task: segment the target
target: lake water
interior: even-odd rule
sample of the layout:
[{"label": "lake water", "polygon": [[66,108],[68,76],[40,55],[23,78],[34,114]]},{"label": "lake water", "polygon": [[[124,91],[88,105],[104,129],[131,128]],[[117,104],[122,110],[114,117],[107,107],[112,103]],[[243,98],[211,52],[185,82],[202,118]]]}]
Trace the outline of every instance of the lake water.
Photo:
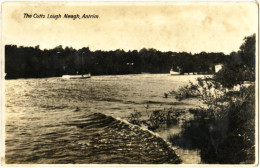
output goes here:
[{"label": "lake water", "polygon": [[[106,130],[112,134],[117,134],[116,129],[106,128],[109,126],[101,123],[112,123],[98,115],[93,117],[93,114],[101,113],[112,117],[124,119],[135,110],[145,112],[145,105],[149,104],[149,110],[159,109],[172,107],[182,109],[198,106],[198,103],[190,101],[179,102],[172,97],[164,98],[164,94],[172,90],[176,90],[190,81],[195,81],[197,77],[203,77],[194,75],[171,76],[168,74],[139,74],[136,75],[98,76],[94,76],[89,79],[69,80],[58,78],[30,79],[5,80],[6,107],[6,111],[5,115],[6,119],[5,127],[6,131],[6,151],[5,155],[7,163],[122,163],[122,160],[117,162],[117,154],[108,154],[112,157],[108,157],[107,151],[114,151],[114,149],[106,150],[96,149],[94,144],[96,136],[103,136],[108,133],[103,131]],[[132,154],[127,156],[126,151],[120,159],[124,158],[123,163],[139,163],[133,161],[134,157],[139,155]],[[140,163],[163,163],[158,160],[149,160],[150,155],[140,159]],[[90,124],[82,129],[81,124]],[[161,135],[166,140],[165,134],[163,132]],[[83,140],[92,139],[89,143]],[[99,122],[94,121],[97,117]],[[110,138],[103,138],[104,141]],[[128,160],[125,158],[132,158]],[[96,155],[97,152],[101,152]]]}]

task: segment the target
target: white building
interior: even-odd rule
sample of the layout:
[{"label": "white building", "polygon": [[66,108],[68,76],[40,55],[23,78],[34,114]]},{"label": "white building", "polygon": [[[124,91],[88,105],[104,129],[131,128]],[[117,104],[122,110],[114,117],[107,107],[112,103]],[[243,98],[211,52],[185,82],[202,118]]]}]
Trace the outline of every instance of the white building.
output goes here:
[{"label": "white building", "polygon": [[223,64],[219,64],[215,65],[215,72],[219,72],[223,67]]}]

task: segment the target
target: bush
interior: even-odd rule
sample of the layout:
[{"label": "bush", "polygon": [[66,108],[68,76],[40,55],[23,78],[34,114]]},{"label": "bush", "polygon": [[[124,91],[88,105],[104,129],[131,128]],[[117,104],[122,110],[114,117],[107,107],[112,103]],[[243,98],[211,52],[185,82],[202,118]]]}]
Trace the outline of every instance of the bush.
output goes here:
[{"label": "bush", "polygon": [[194,98],[200,96],[200,91],[198,89],[198,85],[194,84],[190,82],[189,85],[187,85],[183,87],[179,88],[179,90],[177,91],[171,91],[170,94],[173,95],[174,95],[175,99],[179,100],[180,101],[184,99],[190,98]]},{"label": "bush", "polygon": [[170,108],[171,109],[156,110],[149,112],[148,109],[149,106],[147,104],[146,113],[147,117],[146,118],[141,115],[141,112],[139,112],[135,110],[133,114],[132,112],[128,118],[128,122],[140,126],[144,125],[145,126],[150,130],[153,131],[157,129],[166,128],[171,127],[169,126],[177,124],[177,117],[179,116],[180,112],[174,110]]},{"label": "bush", "polygon": [[140,125],[144,122],[141,120],[141,115],[142,117],[141,113],[136,110],[135,109],[133,114],[132,112],[128,118],[127,117],[128,122],[129,122],[135,125],[142,126]]},{"label": "bush", "polygon": [[199,93],[201,99],[206,105],[206,107],[198,109],[190,109],[190,113],[194,114],[194,120],[186,121],[182,127],[182,131],[179,135],[171,136],[169,139],[173,145],[177,145],[189,149],[200,149],[201,159],[203,162],[210,163],[254,163],[255,137],[254,139],[255,127],[255,94],[254,85],[248,87],[244,87],[241,84],[240,90],[236,91],[232,89],[228,89],[222,85],[216,79],[206,78],[199,78],[197,86],[198,86],[197,93]]},{"label": "bush", "polygon": [[241,66],[237,65],[238,66],[225,66],[223,69],[213,76],[213,79],[217,81],[222,85],[225,87],[230,88],[231,88],[238,84],[243,84],[244,81],[249,81],[254,82],[255,80],[255,75],[254,71],[250,69],[245,65]]}]

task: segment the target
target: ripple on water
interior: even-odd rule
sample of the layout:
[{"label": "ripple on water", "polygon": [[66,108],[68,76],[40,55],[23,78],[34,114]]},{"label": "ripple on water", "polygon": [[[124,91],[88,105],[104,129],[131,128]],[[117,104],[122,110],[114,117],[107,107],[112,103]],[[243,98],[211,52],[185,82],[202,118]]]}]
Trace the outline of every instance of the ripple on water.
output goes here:
[{"label": "ripple on water", "polygon": [[175,154],[164,141],[146,131],[140,130],[135,127],[131,128],[125,124],[109,117],[104,117],[98,113],[108,114],[117,117],[123,118],[127,116],[136,109],[141,111],[145,110],[143,103],[150,104],[151,109],[158,108],[162,103],[164,107],[179,106],[188,106],[185,104],[181,104],[173,99],[164,99],[163,94],[184,84],[196,78],[195,76],[189,77],[181,77],[174,78],[168,75],[156,74],[157,75],[146,74],[142,75],[134,75],[102,76],[94,77],[89,80],[63,80],[59,78],[33,79],[28,79],[6,80],[6,142],[6,159],[7,163],[177,163],[177,158]]},{"label": "ripple on water", "polygon": [[[70,133],[63,131],[67,129],[56,131],[49,131],[36,137],[36,139],[32,138],[30,141],[20,143],[19,148],[13,149],[7,147],[6,159],[7,163],[179,163],[180,161],[178,157],[168,144],[164,140],[159,137],[155,136],[147,131],[143,130],[136,126],[130,125],[100,113],[95,113],[84,117],[86,121],[73,121],[64,125],[71,129]],[[20,151],[14,155],[14,150]]]}]

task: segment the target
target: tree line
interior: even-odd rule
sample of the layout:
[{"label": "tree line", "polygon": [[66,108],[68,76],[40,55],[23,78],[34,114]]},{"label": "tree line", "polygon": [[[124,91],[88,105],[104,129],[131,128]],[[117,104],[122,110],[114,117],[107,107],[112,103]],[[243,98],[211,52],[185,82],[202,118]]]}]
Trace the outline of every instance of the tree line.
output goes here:
[{"label": "tree line", "polygon": [[[186,52],[174,52],[170,51],[166,52],[162,52],[152,48],[148,49],[144,48],[139,51],[135,50],[129,51],[118,49],[114,51],[104,51],[100,50],[92,51],[87,46],[77,50],[71,47],[67,47],[63,48],[61,45],[54,48],[41,50],[39,46],[32,47],[28,47],[12,45],[5,45],[5,67],[6,79],[23,78],[33,78],[54,77],[58,77],[67,74],[71,75],[75,74],[90,73],[93,75],[113,75],[126,74],[153,73],[168,73],[171,68],[176,69],[178,66],[182,74],[191,72],[212,73],[214,72],[214,65],[221,63],[224,64],[230,62],[234,62],[233,59],[237,63],[244,61],[241,56],[244,54],[240,52],[233,52],[228,55],[223,53],[203,52],[194,54]],[[249,64],[253,64],[250,60],[246,60]],[[245,49],[248,46],[244,46]]]}]

